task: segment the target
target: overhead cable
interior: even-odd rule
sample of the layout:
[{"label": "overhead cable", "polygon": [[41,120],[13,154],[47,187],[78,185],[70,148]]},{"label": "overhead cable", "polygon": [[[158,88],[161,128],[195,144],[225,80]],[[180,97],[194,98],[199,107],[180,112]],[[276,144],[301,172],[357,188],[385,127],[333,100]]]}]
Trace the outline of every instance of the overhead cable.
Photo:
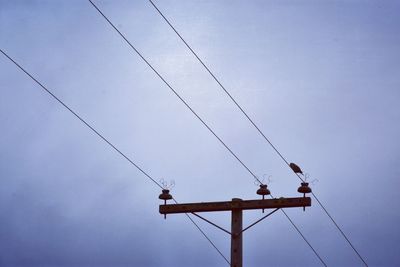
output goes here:
[{"label": "overhead cable", "polygon": [[[151,176],[132,160],[124,153],[113,144],[105,137],[84,119],[52,92],[34,77],[18,63],[5,52],[1,48],[0,52],[6,57],[28,76],[36,83],[46,92],[71,113],[100,138],[110,146],[131,164],[135,167],[151,181],[160,188],[163,189],[163,186],[159,183]],[[188,218],[195,226],[200,232],[217,251],[230,266],[230,264],[228,260],[212,241],[191,217],[187,213],[186,215]],[[175,200],[174,198],[175,203],[179,203]]]},{"label": "overhead cable", "polygon": [[[185,45],[197,59],[206,70],[237,107],[254,127],[263,138],[272,148],[290,169],[289,163],[286,159],[281,153],[273,144],[269,139],[250,117],[243,108],[235,99],[210,69],[192,48],[186,41],[182,36],[170,22],[152,0],[148,0],[151,4],[157,11],[162,17],[165,21],[177,35]],[[315,194],[313,191],[312,194],[318,203],[336,227],[347,242],[365,265],[368,266],[365,259],[361,255],[341,228],[335,220]],[[298,178],[303,182],[305,181],[299,174],[295,173]]]},{"label": "overhead cable", "polygon": [[[108,18],[91,0],[88,0],[92,5],[109,24],[125,41],[136,53],[153,71],[181,101],[195,116],[219,141],[238,161],[261,185],[263,183],[259,179],[243,162],[226,144],[208,125],[191,107],[164,78],[135,47]],[[300,231],[298,227],[294,227],[300,234],[304,240],[304,235]],[[307,240],[307,243],[315,253],[315,250]],[[317,258],[321,259],[319,255],[317,253]],[[322,261],[325,266],[327,265]]]},{"label": "overhead cable", "polygon": [[112,27],[125,41],[136,53],[153,71],[167,86],[191,112],[214,136],[230,153],[258,182],[263,183],[259,179],[241,159],[231,150],[228,146],[209,126],[191,107],[178,93],[163,77],[149,62],[132,44],[118,29],[108,18],[91,0],[88,0],[92,5],[101,15]]}]

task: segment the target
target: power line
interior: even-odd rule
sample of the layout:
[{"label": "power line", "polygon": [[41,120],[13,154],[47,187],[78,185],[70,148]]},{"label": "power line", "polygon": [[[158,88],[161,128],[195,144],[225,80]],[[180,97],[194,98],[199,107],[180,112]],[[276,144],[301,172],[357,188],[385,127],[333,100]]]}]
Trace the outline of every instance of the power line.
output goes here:
[{"label": "power line", "polygon": [[[92,5],[101,15],[112,27],[126,42],[136,53],[154,72],[167,86],[196,117],[220,142],[239,162],[258,182],[262,183],[258,178],[240,159],[223,141],[206,123],[191,107],[163,77],[149,62],[132,44],[118,29],[98,7],[90,0],[88,0]],[[286,213],[286,216],[295,227],[295,228],[300,234],[306,242],[311,248],[326,267],[326,265],[316,251],[311,245],[305,238],[303,234],[300,231],[294,224],[292,220],[291,221]]]},{"label": "power line", "polygon": [[307,239],[296,225],[284,210],[285,209],[281,209],[281,210],[285,216],[289,221],[295,229],[300,235],[302,238],[307,244],[318,258],[325,267],[327,267],[327,265],[324,260],[323,260],[319,254]]},{"label": "power line", "polygon": [[[152,177],[134,162],[125,154],[114,145],[106,138],[101,134],[92,126],[84,119],[73,110],[59,98],[49,90],[40,82],[27,71],[19,64],[0,48],[0,52],[6,57],[28,76],[60,104],[63,106],[78,119],[99,137],[104,141],[110,146],[124,158],[135,167],[151,181],[161,189],[164,188]],[[224,259],[230,266],[230,264],[227,259],[200,227],[199,227],[187,213],[186,215],[189,219],[201,233],[217,251]],[[178,203],[175,199],[173,200]]]},{"label": "power line", "polygon": [[[192,53],[206,70],[218,84],[228,96],[232,101],[248,120],[256,129],[263,138],[273,149],[286,164],[290,169],[289,163],[286,159],[272,143],[256,124],[249,116],[219,80],[186,41],[155,4],[152,0],[148,0],[172,29],[178,36],[186,46]],[[331,220],[342,235],[354,251],[363,262],[367,266],[368,266],[366,262],[354,246],[347,236],[342,230],[341,228],[330,214],[325,207],[313,192],[311,193],[317,201],[320,206]],[[296,173],[295,173],[300,180],[304,182],[303,178]]]},{"label": "power line", "polygon": [[208,125],[191,107],[177,92],[163,77],[135,47],[131,43],[115,26],[95,4],[90,0],[88,0],[92,5],[102,16],[127,43],[139,56],[154,72],[167,86],[181,101],[195,116],[218,140],[230,153],[230,154],[236,158],[240,163],[258,182],[262,183],[258,178],[249,168],[226,144]]},{"label": "power line", "polygon": [[[218,248],[214,243],[205,233],[193,219],[188,215],[190,214],[185,213],[185,214],[187,217],[195,226],[201,233],[209,242],[214,248],[223,258],[227,263],[229,266],[231,265],[229,261],[225,256]],[[173,198],[173,201],[177,204],[179,203]],[[196,212],[195,214],[194,212],[193,215],[197,216]]]}]

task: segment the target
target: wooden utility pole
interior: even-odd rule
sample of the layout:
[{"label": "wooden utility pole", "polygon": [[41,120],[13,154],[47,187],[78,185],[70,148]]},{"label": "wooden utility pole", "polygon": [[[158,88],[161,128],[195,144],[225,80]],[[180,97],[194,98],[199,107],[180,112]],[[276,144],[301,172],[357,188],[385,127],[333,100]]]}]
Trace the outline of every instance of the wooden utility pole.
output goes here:
[{"label": "wooden utility pole", "polygon": [[[241,209],[233,209],[231,213],[231,266],[238,267],[242,267],[243,258],[242,255],[242,246],[243,242],[242,237],[242,230],[243,230],[242,226],[243,210]],[[235,198],[231,201],[240,203],[241,199]]]},{"label": "wooden utility pole", "polygon": [[[159,206],[159,212],[165,216],[168,214],[185,213],[191,213],[227,233],[231,236],[231,267],[242,267],[243,258],[242,257],[242,241],[243,232],[269,216],[281,208],[306,207],[311,206],[311,198],[305,197],[305,193],[311,192],[311,189],[309,188],[307,183],[302,183],[302,185],[298,190],[298,192],[303,193],[303,197],[295,198],[264,199],[254,200],[244,200],[237,198],[233,198],[232,201],[216,202],[187,203],[183,204],[166,204],[166,200],[173,198],[169,193],[169,190],[164,189],[159,198],[165,200],[164,204]],[[231,211],[231,232],[196,214],[200,212],[215,212],[218,211]],[[247,227],[243,229],[242,222],[243,210],[252,210],[256,209],[275,209]],[[260,185],[260,188],[265,191],[266,189],[266,185]],[[261,195],[268,195],[258,193]]]}]

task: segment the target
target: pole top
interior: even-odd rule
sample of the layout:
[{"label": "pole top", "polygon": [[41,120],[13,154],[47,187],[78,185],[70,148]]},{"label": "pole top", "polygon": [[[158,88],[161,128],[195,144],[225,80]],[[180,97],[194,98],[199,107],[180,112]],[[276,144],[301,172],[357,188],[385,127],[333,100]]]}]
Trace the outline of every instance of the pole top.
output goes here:
[{"label": "pole top", "polygon": [[242,199],[238,198],[232,198],[232,201],[244,201]]}]

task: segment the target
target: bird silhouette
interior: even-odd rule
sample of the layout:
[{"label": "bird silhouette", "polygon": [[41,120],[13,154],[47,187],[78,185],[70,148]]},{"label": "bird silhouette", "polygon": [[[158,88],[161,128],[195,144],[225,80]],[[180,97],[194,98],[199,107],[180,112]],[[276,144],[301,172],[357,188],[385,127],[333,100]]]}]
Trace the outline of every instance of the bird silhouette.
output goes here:
[{"label": "bird silhouette", "polygon": [[303,175],[303,173],[299,166],[294,163],[290,163],[289,165],[292,170],[296,173],[299,173]]}]

